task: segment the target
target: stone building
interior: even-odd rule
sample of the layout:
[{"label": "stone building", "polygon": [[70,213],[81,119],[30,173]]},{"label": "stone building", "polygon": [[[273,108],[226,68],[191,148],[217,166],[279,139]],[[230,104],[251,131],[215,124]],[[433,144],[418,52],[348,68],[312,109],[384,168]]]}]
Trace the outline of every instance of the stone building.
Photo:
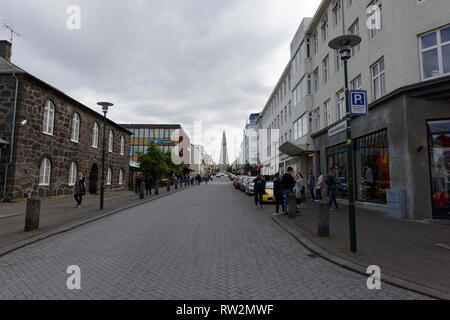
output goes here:
[{"label": "stone building", "polygon": [[[103,134],[103,116],[11,63],[11,44],[6,41],[0,41],[0,138],[2,151],[0,161],[0,197],[5,201],[24,199],[34,195],[43,198],[70,195],[73,191],[77,172],[82,171],[86,180],[87,193],[95,194],[100,191],[101,175],[101,165]],[[129,171],[129,152],[130,131],[107,119],[105,157],[105,191],[126,190]]]}]

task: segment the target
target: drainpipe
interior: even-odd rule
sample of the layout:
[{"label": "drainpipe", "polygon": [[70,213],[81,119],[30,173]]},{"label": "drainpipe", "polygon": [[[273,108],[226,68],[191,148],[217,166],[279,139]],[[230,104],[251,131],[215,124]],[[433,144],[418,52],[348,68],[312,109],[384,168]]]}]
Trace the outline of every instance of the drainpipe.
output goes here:
[{"label": "drainpipe", "polygon": [[17,106],[18,94],[19,78],[15,75],[17,74],[13,73],[13,77],[15,78],[16,82],[15,91],[14,106],[13,115],[12,128],[11,135],[10,152],[10,156],[9,161],[6,165],[5,170],[4,184],[3,197],[1,201],[2,203],[7,201],[6,195],[7,191],[8,170],[9,168],[13,163],[13,156],[14,148],[15,134],[16,120]]}]

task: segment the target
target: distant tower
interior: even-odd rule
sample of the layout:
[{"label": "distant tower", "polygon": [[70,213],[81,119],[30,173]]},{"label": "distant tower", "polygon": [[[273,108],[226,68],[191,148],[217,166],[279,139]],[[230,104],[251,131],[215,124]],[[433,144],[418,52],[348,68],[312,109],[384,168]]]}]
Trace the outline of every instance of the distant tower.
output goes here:
[{"label": "distant tower", "polygon": [[229,164],[229,161],[227,149],[227,145],[226,134],[224,130],[223,135],[221,149],[219,163],[219,168],[224,172]]}]

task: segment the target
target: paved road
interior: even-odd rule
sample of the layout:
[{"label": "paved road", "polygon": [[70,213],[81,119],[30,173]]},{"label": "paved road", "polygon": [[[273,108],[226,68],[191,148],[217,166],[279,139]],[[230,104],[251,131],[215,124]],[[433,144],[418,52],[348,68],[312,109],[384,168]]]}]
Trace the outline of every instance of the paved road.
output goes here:
[{"label": "paved road", "polygon": [[[204,299],[411,299],[424,298],[413,293],[386,285],[379,291],[368,291],[364,277],[343,269],[319,258],[309,257],[309,252],[273,222],[267,212],[254,207],[250,198],[233,189],[229,183],[218,183],[197,187],[149,203],[40,242],[0,258],[0,299]],[[69,265],[78,265],[81,269],[81,291],[69,291],[66,286],[68,276],[65,272]]]}]

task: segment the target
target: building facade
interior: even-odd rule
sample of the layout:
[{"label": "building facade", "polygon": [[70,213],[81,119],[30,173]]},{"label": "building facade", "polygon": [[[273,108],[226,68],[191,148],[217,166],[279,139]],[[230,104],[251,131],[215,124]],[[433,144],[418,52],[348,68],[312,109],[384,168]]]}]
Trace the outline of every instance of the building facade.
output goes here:
[{"label": "building facade", "polygon": [[[280,129],[280,169],[288,165],[305,174],[313,168],[316,173],[320,170],[326,173],[336,166],[339,184],[338,193],[343,200],[348,197],[346,138],[346,110],[343,65],[337,52],[327,46],[330,40],[345,33],[359,35],[363,41],[352,50],[352,56],[349,62],[350,90],[367,90],[369,101],[369,115],[353,117],[352,124],[353,135],[355,188],[359,205],[385,210],[387,199],[386,194],[388,189],[404,189],[407,193],[407,216],[412,219],[450,219],[450,147],[449,143],[450,121],[450,108],[448,91],[450,80],[450,20],[447,13],[450,8],[450,3],[444,0],[430,1],[388,0],[364,1],[336,0],[323,0],[313,18],[303,20],[291,46],[291,59],[262,114],[262,128]],[[290,97],[283,97],[283,82],[291,76]],[[289,107],[289,98],[292,102],[292,119]],[[283,116],[287,123],[281,124]]]},{"label": "building facade", "polygon": [[[1,41],[0,50],[0,138],[8,143],[3,151],[0,164],[1,194],[3,201],[23,199],[33,196],[44,198],[68,195],[73,193],[75,181],[78,172],[83,172],[86,182],[87,192],[95,194],[100,190],[103,129],[103,116],[11,63],[10,44],[6,41]],[[106,130],[105,187],[105,191],[127,190],[125,179],[129,171],[129,150],[130,132],[108,119]]]}]

